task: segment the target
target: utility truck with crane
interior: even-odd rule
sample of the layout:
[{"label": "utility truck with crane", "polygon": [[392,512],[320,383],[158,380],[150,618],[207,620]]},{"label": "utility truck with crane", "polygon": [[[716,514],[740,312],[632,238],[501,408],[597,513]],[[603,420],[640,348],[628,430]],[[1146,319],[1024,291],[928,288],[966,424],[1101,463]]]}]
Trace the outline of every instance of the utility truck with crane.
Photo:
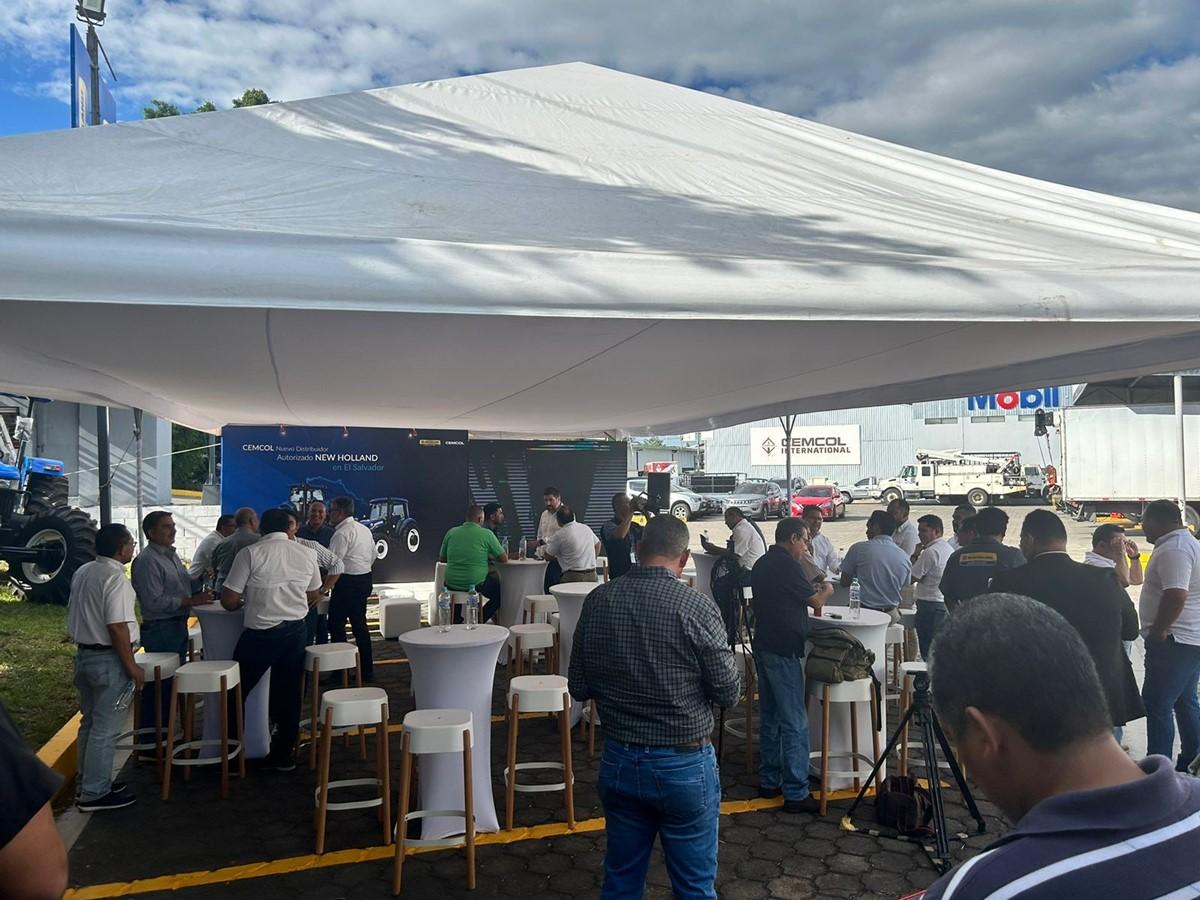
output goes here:
[{"label": "utility truck with crane", "polygon": [[936,502],[961,498],[977,507],[1027,495],[1028,487],[1023,473],[1019,454],[1010,452],[983,452],[955,450],[917,450],[915,465],[904,466],[896,477],[885,479],[879,484],[879,496],[885,505],[896,499],[931,499]]}]

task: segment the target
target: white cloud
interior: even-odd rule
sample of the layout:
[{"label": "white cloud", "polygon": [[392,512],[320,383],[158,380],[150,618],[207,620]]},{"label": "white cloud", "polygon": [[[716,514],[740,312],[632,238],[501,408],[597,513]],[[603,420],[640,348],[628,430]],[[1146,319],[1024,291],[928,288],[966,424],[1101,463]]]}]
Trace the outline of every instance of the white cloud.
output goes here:
[{"label": "white cloud", "polygon": [[[683,0],[566,4],[540,0],[454,0],[400,4],[390,0],[176,0],[109,0],[110,20],[101,33],[119,75],[126,116],[152,96],[190,106],[210,97],[222,107],[247,87],[261,87],[276,98],[291,99],[489,70],[580,59],[686,84],[936,152],[1092,189],[1200,209],[1200,188],[1195,177],[1200,156],[1200,20],[1193,0],[971,0],[847,0],[834,4],[812,2]],[[0,50],[60,65],[72,0],[9,0],[0,6]]]}]

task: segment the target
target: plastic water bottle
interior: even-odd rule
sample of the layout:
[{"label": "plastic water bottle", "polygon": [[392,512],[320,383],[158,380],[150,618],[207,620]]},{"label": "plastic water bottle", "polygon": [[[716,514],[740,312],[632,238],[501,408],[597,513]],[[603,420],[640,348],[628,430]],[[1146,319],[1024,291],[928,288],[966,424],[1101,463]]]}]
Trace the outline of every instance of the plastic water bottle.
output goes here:
[{"label": "plastic water bottle", "polygon": [[437,620],[439,628],[443,632],[449,631],[452,619],[451,614],[451,595],[448,590],[444,589],[438,596],[437,603]]},{"label": "plastic water bottle", "polygon": [[857,577],[852,582],[850,587],[849,602],[849,612],[850,618],[856,620],[860,618],[861,604],[861,590]]},{"label": "plastic water bottle", "polygon": [[125,688],[115,702],[113,707],[114,711],[124,711],[128,709],[133,699],[135,689],[135,685],[134,681],[130,680]]},{"label": "plastic water bottle", "polygon": [[468,629],[473,629],[477,627],[479,620],[480,607],[479,602],[479,595],[474,588],[469,592],[465,620]]},{"label": "plastic water bottle", "polygon": [[517,559],[522,561],[526,559],[526,541],[522,538],[518,538],[517,545]]}]

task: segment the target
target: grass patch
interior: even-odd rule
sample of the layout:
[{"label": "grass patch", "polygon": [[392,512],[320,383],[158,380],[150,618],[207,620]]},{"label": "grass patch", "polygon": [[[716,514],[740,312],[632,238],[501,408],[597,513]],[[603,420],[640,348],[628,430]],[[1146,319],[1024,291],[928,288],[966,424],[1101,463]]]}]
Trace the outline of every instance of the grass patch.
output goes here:
[{"label": "grass patch", "polygon": [[66,638],[66,607],[23,602],[8,586],[0,586],[0,698],[16,722],[29,746],[35,750],[54,734],[78,709],[78,699],[73,685],[74,647]]}]

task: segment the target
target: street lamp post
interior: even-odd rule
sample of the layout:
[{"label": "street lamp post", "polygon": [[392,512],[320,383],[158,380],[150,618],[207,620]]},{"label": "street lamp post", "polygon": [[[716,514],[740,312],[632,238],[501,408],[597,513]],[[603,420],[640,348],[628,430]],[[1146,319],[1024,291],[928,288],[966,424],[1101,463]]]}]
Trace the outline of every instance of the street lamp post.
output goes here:
[{"label": "street lamp post", "polygon": [[106,0],[78,0],[76,8],[77,19],[87,25],[86,46],[90,62],[90,82],[88,119],[90,125],[98,125],[102,123],[100,103],[100,77],[99,62],[100,46],[96,26],[103,24],[106,15],[104,9]]}]

